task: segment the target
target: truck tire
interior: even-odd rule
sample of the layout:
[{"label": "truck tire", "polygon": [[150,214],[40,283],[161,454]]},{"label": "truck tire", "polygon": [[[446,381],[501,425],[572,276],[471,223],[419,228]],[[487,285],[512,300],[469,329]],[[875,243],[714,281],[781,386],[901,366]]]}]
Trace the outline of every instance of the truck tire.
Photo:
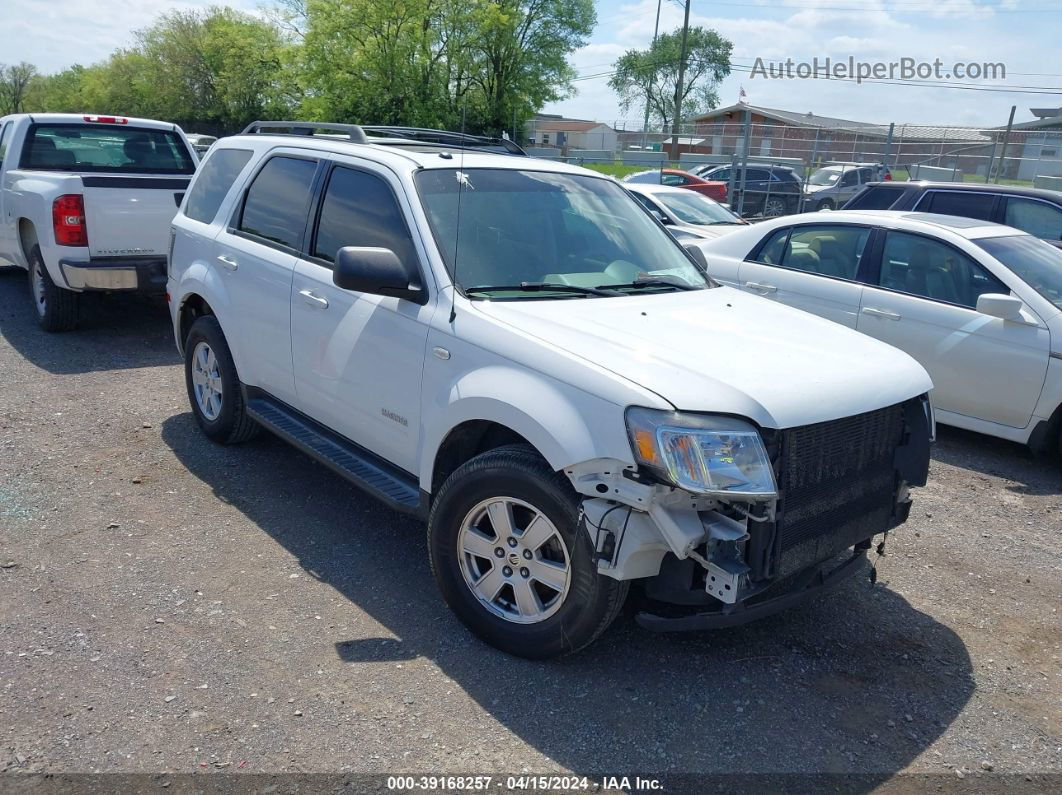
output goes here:
[{"label": "truck tire", "polygon": [[30,254],[28,271],[30,291],[37,314],[38,322],[41,328],[48,332],[63,332],[72,330],[77,327],[80,294],[58,287],[53,281],[44,263],[39,247],[34,246]]},{"label": "truck tire", "polygon": [[827,198],[820,201],[816,204],[816,210],[820,211],[823,210],[833,210],[835,207],[835,202],[831,199]]},{"label": "truck tire", "polygon": [[191,327],[184,344],[186,386],[193,413],[198,424],[207,437],[222,444],[231,444],[247,441],[257,434],[261,427],[246,412],[240,381],[226,340],[219,323],[213,315],[205,315],[197,319]]},{"label": "truck tire", "polygon": [[551,470],[535,450],[523,444],[492,449],[466,462],[448,477],[434,500],[428,522],[428,542],[431,567],[445,601],[471,631],[486,642],[510,654],[531,659],[551,658],[578,651],[599,637],[619,613],[630,585],[598,574],[588,533],[582,527],[580,499],[564,476]]}]

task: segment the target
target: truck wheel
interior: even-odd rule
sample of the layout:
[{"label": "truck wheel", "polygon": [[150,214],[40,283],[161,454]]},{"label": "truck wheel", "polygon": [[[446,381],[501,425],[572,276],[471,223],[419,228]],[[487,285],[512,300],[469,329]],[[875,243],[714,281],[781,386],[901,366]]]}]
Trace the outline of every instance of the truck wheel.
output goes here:
[{"label": "truck wheel", "polygon": [[769,218],[778,217],[786,214],[787,208],[787,204],[785,200],[781,198],[770,198],[765,203],[763,211],[763,215]]},{"label": "truck wheel", "polygon": [[61,332],[73,330],[78,323],[79,294],[59,287],[55,285],[43,261],[39,248],[35,246],[30,254],[29,269],[29,284],[40,327],[47,332]]},{"label": "truck wheel", "polygon": [[525,658],[545,659],[573,652],[596,640],[615,618],[623,604],[630,584],[598,575],[589,538],[581,524],[578,496],[563,475],[552,471],[533,449],[520,445],[493,449],[468,461],[447,478],[433,502],[428,524],[428,541],[431,566],[445,601],[463,622],[480,638],[503,651]]},{"label": "truck wheel", "polygon": [[206,315],[197,319],[193,324],[184,343],[186,384],[190,402],[195,419],[206,436],[215,441],[225,444],[243,442],[255,436],[261,427],[246,413],[240,382],[230,351],[219,323],[214,316]]},{"label": "truck wheel", "polygon": [[833,199],[823,199],[817,203],[816,210],[833,210],[835,206]]}]

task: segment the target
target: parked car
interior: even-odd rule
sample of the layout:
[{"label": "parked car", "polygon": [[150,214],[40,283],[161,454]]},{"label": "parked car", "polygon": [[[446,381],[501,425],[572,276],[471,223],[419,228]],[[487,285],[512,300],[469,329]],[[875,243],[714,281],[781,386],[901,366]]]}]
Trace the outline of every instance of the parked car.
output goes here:
[{"label": "parked car", "polygon": [[967,217],[1000,223],[1019,229],[1062,248],[1062,192],[1051,190],[989,184],[955,183],[919,181],[915,182],[870,182],[845,205],[843,209],[864,210],[887,209],[925,212]]},{"label": "parked car", "polygon": [[[740,166],[736,169],[734,195],[729,203],[736,210],[740,205],[743,215],[774,217],[798,211],[803,188],[800,178],[793,169],[785,166],[749,165],[744,180]],[[720,181],[729,186],[732,169],[730,165],[714,166],[706,164],[694,170],[703,179]],[[744,191],[744,202],[742,206],[740,196]]]},{"label": "parked car", "polygon": [[188,141],[200,156],[205,155],[209,148],[219,139],[215,136],[192,133],[187,133],[186,137]]},{"label": "parked car", "polygon": [[0,118],[0,264],[11,264],[26,269],[40,326],[48,331],[68,331],[77,324],[80,293],[90,291],[164,292],[170,224],[198,161],[180,127],[164,122],[137,118],[68,114],[16,114]]},{"label": "parked car", "polygon": [[968,218],[894,211],[839,211],[827,214],[804,214],[764,223],[702,245],[711,275],[729,285],[828,318],[907,351],[927,368],[935,384],[931,396],[938,421],[1030,445],[1039,451],[1062,445],[1062,252],[1014,228]]},{"label": "parked car", "polygon": [[721,203],[727,203],[727,187],[726,183],[716,181],[706,180],[683,171],[674,169],[657,169],[634,173],[623,178],[623,183],[642,184],[655,184],[681,188],[693,191]]},{"label": "parked car", "polygon": [[926,371],[904,353],[837,325],[713,283],[693,258],[610,177],[566,164],[429,145],[395,146],[350,126],[347,140],[263,133],[253,124],[245,134],[220,140],[202,165],[176,219],[168,293],[193,416],[206,436],[221,443],[243,442],[264,426],[387,504],[427,520],[430,563],[445,600],[474,633],[507,652],[539,659],[579,649],[600,635],[621,609],[630,581],[640,579],[654,596],[704,614],[641,617],[653,629],[723,626],[749,621],[818,592],[864,566],[871,536],[903,523],[910,509],[909,487],[926,482],[931,424]]},{"label": "parked car", "polygon": [[841,206],[854,196],[868,183],[881,180],[891,180],[891,172],[883,165],[870,163],[854,164],[834,164],[818,169],[809,176],[805,190],[804,210],[813,210],[834,209]]},{"label": "parked car", "polygon": [[680,188],[663,185],[625,184],[631,195],[674,234],[680,230],[687,234],[685,239],[713,239],[749,223],[726,207],[702,195]]}]

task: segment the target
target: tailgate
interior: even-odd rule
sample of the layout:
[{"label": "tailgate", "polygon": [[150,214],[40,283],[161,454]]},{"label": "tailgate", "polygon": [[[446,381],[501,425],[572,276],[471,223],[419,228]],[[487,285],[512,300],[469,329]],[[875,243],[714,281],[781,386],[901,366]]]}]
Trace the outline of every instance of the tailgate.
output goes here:
[{"label": "tailgate", "polygon": [[82,174],[85,211],[90,257],[142,256],[165,256],[168,248],[170,225],[177,211],[180,201],[190,182],[191,176],[122,176]]}]

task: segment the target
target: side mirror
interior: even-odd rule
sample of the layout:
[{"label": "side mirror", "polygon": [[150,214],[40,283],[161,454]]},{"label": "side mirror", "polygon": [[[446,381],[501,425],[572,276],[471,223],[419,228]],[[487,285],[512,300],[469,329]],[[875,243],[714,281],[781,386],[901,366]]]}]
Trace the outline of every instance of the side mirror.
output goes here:
[{"label": "side mirror", "polygon": [[698,244],[700,241],[691,241],[682,242],[682,246],[706,273],[708,269],[708,263],[704,253]]},{"label": "side mirror", "polygon": [[982,314],[1007,320],[1018,321],[1024,321],[1021,312],[1023,303],[1020,299],[1010,295],[987,293],[979,296],[976,305],[976,310]]},{"label": "side mirror", "polygon": [[671,221],[665,214],[658,210],[655,209],[650,211],[654,217],[664,225],[671,225]]},{"label": "side mirror", "polygon": [[346,290],[396,297],[422,304],[427,302],[427,293],[417,284],[411,282],[410,275],[394,251],[386,248],[366,247],[344,247],[337,252],[333,269],[333,281],[336,286]]}]

